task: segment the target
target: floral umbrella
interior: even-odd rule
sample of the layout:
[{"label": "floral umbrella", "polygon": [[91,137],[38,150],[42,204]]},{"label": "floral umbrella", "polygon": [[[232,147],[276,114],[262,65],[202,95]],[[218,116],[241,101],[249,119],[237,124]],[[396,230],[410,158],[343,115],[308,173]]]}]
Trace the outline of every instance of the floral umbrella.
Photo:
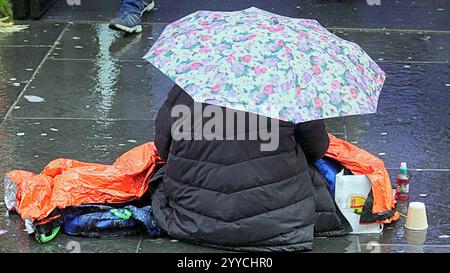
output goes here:
[{"label": "floral umbrella", "polygon": [[168,25],[159,38],[144,57],[186,91],[196,101],[250,112],[295,123],[326,118],[375,112],[379,95],[385,80],[385,73],[357,44],[343,39],[331,33],[314,20],[289,18],[252,7],[241,11],[230,12],[198,11]]}]

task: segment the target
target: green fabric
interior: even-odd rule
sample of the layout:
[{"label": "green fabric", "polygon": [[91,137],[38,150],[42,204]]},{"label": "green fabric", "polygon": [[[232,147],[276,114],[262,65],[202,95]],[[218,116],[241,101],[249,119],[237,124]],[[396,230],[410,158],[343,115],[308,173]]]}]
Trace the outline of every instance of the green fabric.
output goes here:
[{"label": "green fabric", "polygon": [[40,243],[46,243],[54,239],[59,232],[60,228],[60,226],[59,226],[55,228],[54,228],[49,236],[47,236],[44,234],[36,234],[36,240]]}]

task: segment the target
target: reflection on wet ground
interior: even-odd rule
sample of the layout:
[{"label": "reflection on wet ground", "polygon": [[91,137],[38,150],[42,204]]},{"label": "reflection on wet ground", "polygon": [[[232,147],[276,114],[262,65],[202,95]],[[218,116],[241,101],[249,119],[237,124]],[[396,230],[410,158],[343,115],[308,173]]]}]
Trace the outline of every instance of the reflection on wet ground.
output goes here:
[{"label": "reflection on wet ground", "polygon": [[[77,12],[78,7],[68,8],[59,0],[43,21],[29,22],[30,28],[17,34],[0,34],[0,173],[13,169],[23,169],[39,172],[48,161],[58,157],[66,157],[86,161],[110,163],[123,152],[136,145],[153,139],[154,133],[153,123],[156,113],[172,83],[168,78],[141,59],[164,28],[165,24],[198,8],[237,9],[248,5],[241,1],[198,1],[198,6],[190,1],[179,1],[177,5],[169,8],[168,1],[157,1],[157,9],[148,15],[141,35],[124,36],[108,29],[107,22],[118,6],[110,1],[98,12],[99,1],[87,1],[83,13]],[[359,1],[351,3],[332,1],[313,1],[298,7],[297,1],[289,1],[275,11],[289,16],[317,18],[337,35],[360,44],[382,67],[388,75],[379,103],[378,114],[331,119],[326,121],[328,130],[334,134],[360,146],[384,160],[393,182],[401,161],[407,161],[411,169],[411,200],[424,202],[427,206],[429,226],[426,232],[413,232],[404,228],[404,217],[395,223],[385,226],[383,233],[378,235],[353,235],[336,238],[315,238],[314,252],[450,252],[450,192],[449,139],[450,95],[449,50],[450,34],[447,20],[450,9],[446,1],[431,1],[426,5],[419,1],[415,4],[391,3],[370,9]],[[71,252],[79,250],[86,252],[214,252],[220,250],[192,245],[165,238],[130,237],[117,239],[89,239],[60,235],[51,244],[39,245],[23,231],[24,226],[17,214],[7,216],[3,207],[0,212],[0,252]],[[269,10],[274,7],[267,1],[255,1],[256,5]],[[398,210],[406,214],[407,203],[397,203]],[[80,20],[84,22],[67,23],[66,18]],[[4,189],[0,186],[0,197]]]}]

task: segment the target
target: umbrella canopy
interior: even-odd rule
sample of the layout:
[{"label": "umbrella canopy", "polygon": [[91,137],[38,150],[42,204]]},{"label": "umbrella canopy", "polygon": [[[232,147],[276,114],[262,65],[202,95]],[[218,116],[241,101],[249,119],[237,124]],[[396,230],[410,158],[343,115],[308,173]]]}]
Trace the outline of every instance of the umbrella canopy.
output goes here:
[{"label": "umbrella canopy", "polygon": [[285,17],[252,7],[241,11],[230,12],[198,11],[168,25],[144,58],[150,62],[182,88],[196,101],[250,112],[295,123],[326,118],[375,112],[379,95],[385,80],[385,72],[356,44],[338,37],[327,30],[314,20]]}]

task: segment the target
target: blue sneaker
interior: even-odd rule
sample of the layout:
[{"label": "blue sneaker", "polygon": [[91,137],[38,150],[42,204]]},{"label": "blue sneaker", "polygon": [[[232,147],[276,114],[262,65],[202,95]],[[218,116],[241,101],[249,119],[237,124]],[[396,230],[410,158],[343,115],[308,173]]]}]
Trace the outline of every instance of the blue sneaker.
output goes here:
[{"label": "blue sneaker", "polygon": [[120,9],[118,13],[117,17],[112,19],[109,25],[110,28],[115,30],[124,31],[128,33],[138,33],[142,32],[141,17],[144,12],[149,11],[154,8],[155,5],[153,0],[149,4],[141,0],[122,0]]}]

